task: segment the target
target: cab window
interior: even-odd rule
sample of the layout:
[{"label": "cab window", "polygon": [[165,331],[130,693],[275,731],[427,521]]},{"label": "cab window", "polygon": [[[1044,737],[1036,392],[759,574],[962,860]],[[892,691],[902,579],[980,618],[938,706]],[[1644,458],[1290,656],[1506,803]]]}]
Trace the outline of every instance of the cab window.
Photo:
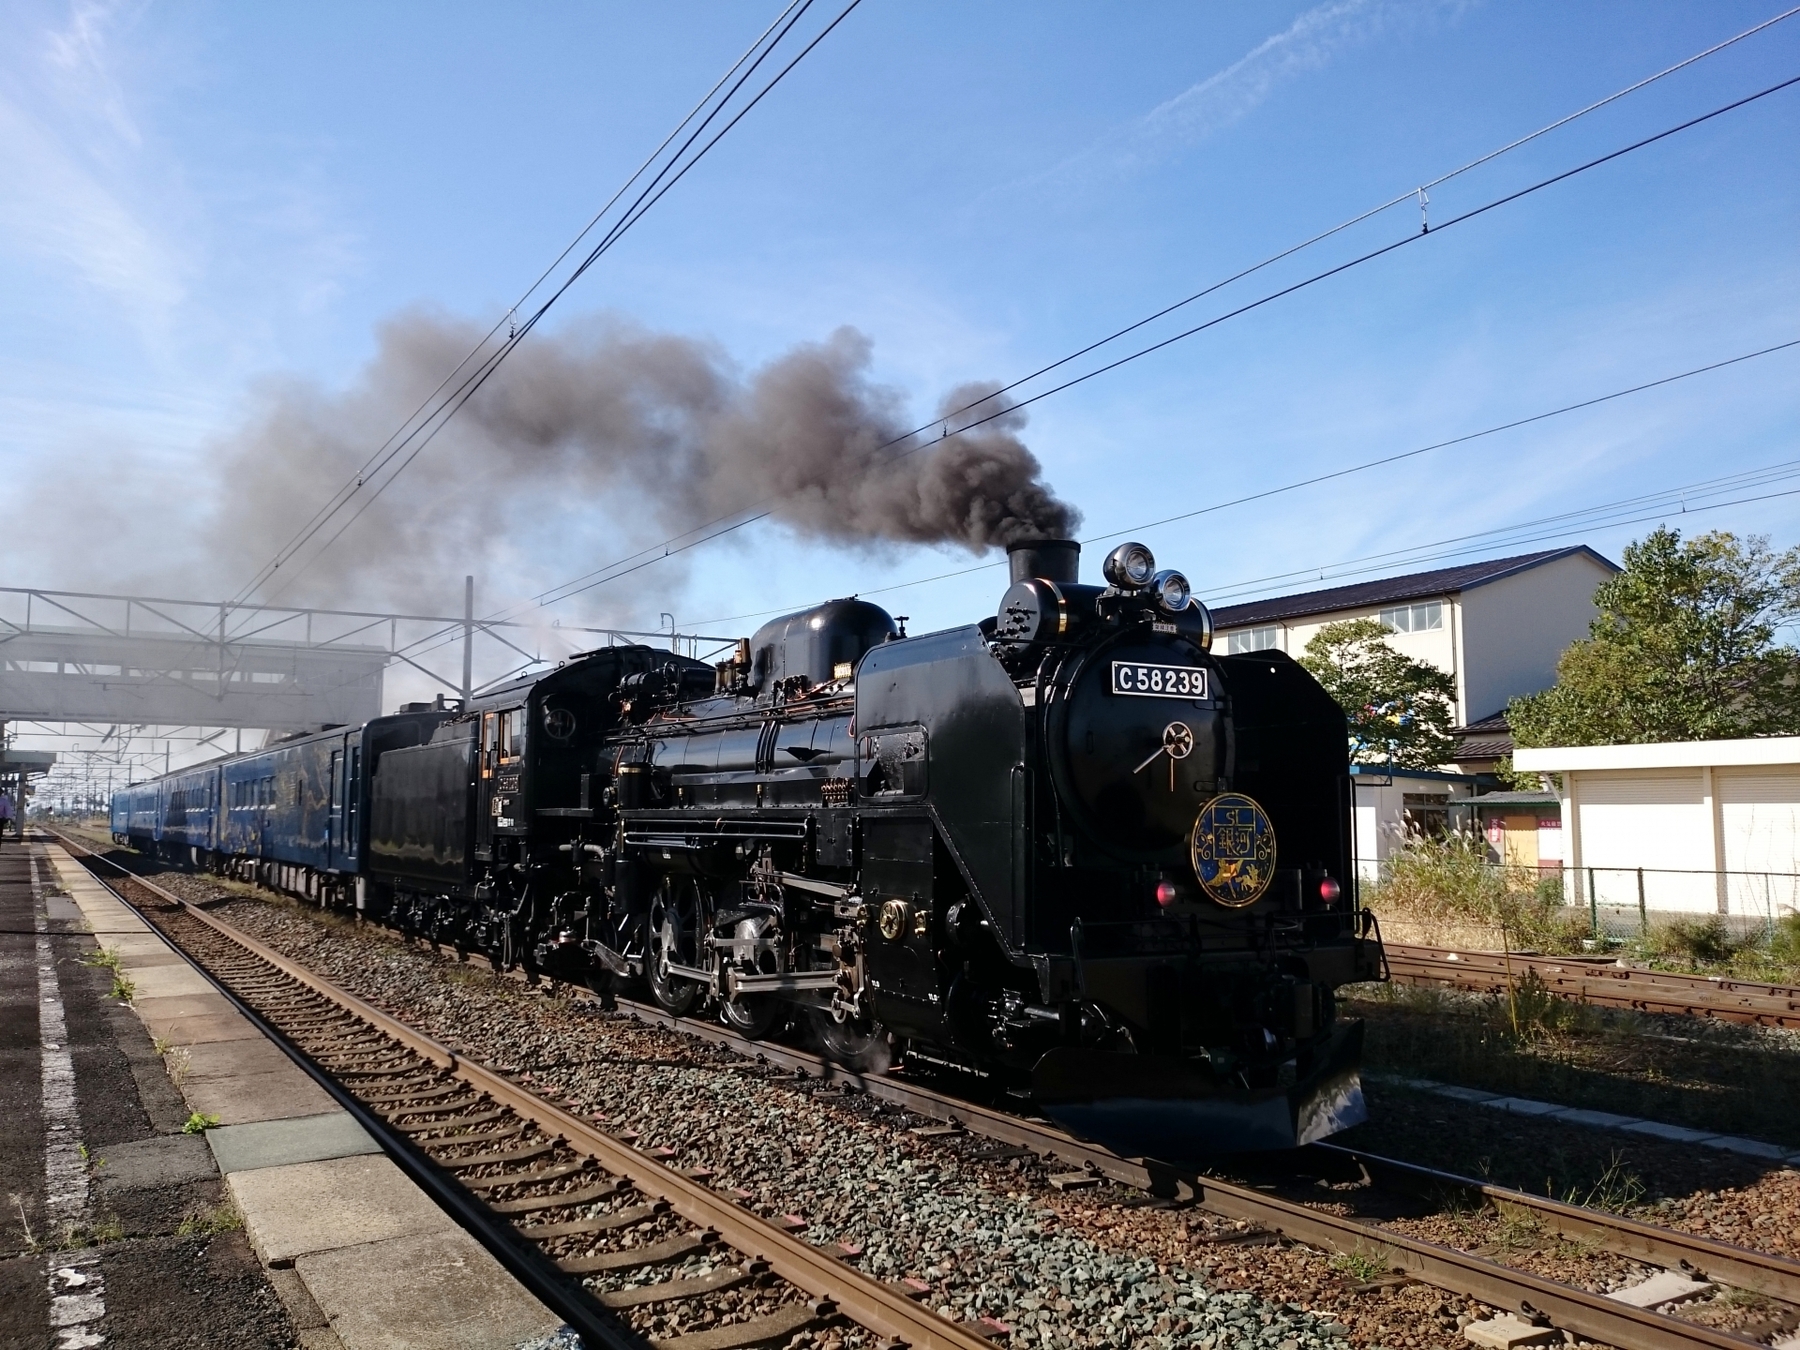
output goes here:
[{"label": "cab window", "polygon": [[525,710],[521,708],[508,711],[500,715],[500,758],[504,761],[516,760],[522,756],[523,750]]}]

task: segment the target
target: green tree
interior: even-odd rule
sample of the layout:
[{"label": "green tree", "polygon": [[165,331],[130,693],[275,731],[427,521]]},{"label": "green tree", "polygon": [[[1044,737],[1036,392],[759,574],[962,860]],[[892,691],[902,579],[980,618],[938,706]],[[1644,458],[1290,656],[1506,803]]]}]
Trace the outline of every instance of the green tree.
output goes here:
[{"label": "green tree", "polygon": [[1587,638],[1571,645],[1559,659],[1555,687],[1511,701],[1507,717],[1516,743],[1523,746],[1616,744],[1800,734],[1800,651],[1774,643],[1776,631],[1800,615],[1800,547],[1774,553],[1765,537],[1711,532],[1683,542],[1678,531],[1661,528],[1625,549],[1623,571],[1600,586],[1594,598],[1599,611]]},{"label": "green tree", "polygon": [[1353,763],[1389,763],[1412,768],[1434,768],[1448,761],[1454,752],[1454,681],[1436,666],[1407,657],[1388,644],[1388,629],[1373,619],[1359,619],[1328,624],[1308,643],[1300,663],[1315,676],[1343,710],[1347,719]]}]

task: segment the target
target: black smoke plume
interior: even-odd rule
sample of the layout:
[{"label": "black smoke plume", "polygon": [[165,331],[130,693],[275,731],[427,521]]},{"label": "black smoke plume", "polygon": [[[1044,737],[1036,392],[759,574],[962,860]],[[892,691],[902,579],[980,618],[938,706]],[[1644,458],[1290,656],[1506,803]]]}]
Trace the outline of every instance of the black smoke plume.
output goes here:
[{"label": "black smoke plume", "polygon": [[[949,414],[993,388],[965,385],[944,397],[937,426],[919,440],[890,444],[911,428],[899,394],[871,380],[869,339],[847,327],[743,375],[714,344],[607,319],[526,341],[398,481],[290,589],[290,596],[445,594],[446,580],[482,559],[532,557],[556,565],[556,540],[569,540],[565,572],[577,573],[610,548],[619,553],[754,506],[801,536],[859,548],[891,543],[954,544],[978,553],[1022,537],[1069,535],[1081,517],[1042,480],[1041,465],[1019,437],[1026,415],[1016,410],[958,434],[959,427],[1009,406],[992,399],[957,420]],[[384,327],[376,354],[351,391],[333,396],[299,384],[270,388],[247,430],[221,446],[222,490],[211,534],[213,550],[232,575],[247,576],[379,445],[480,337],[470,325],[441,316],[412,314]]]}]

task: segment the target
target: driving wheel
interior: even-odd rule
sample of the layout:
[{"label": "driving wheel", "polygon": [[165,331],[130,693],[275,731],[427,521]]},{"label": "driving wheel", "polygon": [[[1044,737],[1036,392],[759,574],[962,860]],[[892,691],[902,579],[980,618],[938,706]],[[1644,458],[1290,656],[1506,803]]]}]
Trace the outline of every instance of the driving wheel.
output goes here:
[{"label": "driving wheel", "polygon": [[702,942],[706,925],[705,901],[697,882],[690,878],[667,878],[654,897],[647,917],[646,974],[652,997],[661,1008],[675,1016],[684,1016],[692,1009],[703,989],[697,982],[672,973],[671,966],[700,967],[702,963]]}]

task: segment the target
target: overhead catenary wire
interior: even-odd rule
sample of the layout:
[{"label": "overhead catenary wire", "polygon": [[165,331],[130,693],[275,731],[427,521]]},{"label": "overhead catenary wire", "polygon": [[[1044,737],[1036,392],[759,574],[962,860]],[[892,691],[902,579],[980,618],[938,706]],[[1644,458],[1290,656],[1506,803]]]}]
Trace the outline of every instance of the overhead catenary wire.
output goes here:
[{"label": "overhead catenary wire", "polygon": [[1118,340],[1217,291],[1416,198],[1423,205],[1428,191],[1486,164],[1799,14],[1797,5],[1580,108],[1480,156],[1244,268],[982,396],[891,441],[888,446],[928,431],[950,418],[954,418]]},{"label": "overhead catenary wire", "polygon": [[[649,211],[862,2],[850,0],[839,13],[749,99],[713,137],[683,161],[683,157],[814,1],[803,0],[778,34],[748,66],[732,87],[582,261],[523,322],[516,325],[501,346],[464,379],[451,396],[390,451],[369,475],[358,478],[357,490],[385,470],[385,475],[362,498],[354,513],[314,553],[285,579],[284,590],[349,528],[411,464],[569,289]],[[280,568],[327,525],[337,510],[307,529],[274,565]],[[395,468],[387,468],[407,445],[413,447]],[[336,510],[350,503],[348,497]]]},{"label": "overhead catenary wire", "polygon": [[[1239,271],[954,410],[877,446],[877,451],[889,449],[942,428],[944,440],[1004,415],[1004,411],[949,431],[949,421],[1150,324],[1202,298],[1296,254],[1494,160],[1800,13],[1797,5],[1500,146]],[[759,509],[773,500],[768,498],[707,521],[642,550],[532,596],[530,604],[541,608],[584,592],[595,578],[605,585],[613,568],[626,567],[616,575],[628,575],[661,558],[679,553],[768,518],[773,511]],[[1058,392],[1205,329],[1205,324],[1007,408],[1005,412]],[[926,447],[916,444],[895,458],[902,458]],[[517,606],[505,613],[510,618],[528,606]],[[1422,233],[1401,242],[1414,242]]]},{"label": "overhead catenary wire", "polygon": [[[363,498],[356,510],[299,569],[287,578],[283,590],[337,541],[413,462],[575,282],[650,209],[861,2],[851,0],[844,10],[742,108],[722,129],[671,176],[671,169],[773,48],[773,43],[744,73],[723,102],[713,110],[590,253],[525,322],[515,327],[504,344],[475,370],[436,413],[421,426],[417,442],[403,460]],[[389,453],[389,462],[404,446]],[[804,5],[789,26],[804,13]]]},{"label": "overhead catenary wire", "polygon": [[[1339,581],[1363,572],[1436,561],[1497,547],[1501,541],[1509,547],[1567,537],[1599,528],[1614,528],[1668,518],[1670,513],[1694,515],[1713,510],[1800,495],[1800,487],[1716,501],[1703,500],[1709,493],[1800,478],[1800,459],[1769,466],[1726,478],[1683,484],[1654,493],[1597,504],[1577,510],[1450,537],[1410,547],[1243,580],[1204,587],[1210,603],[1258,592],[1273,584],[1303,578]],[[998,562],[946,574],[858,592],[859,596],[873,596],[1006,565]],[[708,621],[709,625],[782,612],[775,610]]]},{"label": "overhead catenary wire", "polygon": [[515,320],[517,312],[592,231],[694,118],[712,101],[722,87],[764,43],[787,16],[813,0],[790,0],[788,5],[752,43],[629,176],[583,228],[424,399],[410,412],[395,431],[305,523],[284,548],[240,590],[233,600],[247,599],[281,563],[282,554],[302,539],[308,529],[337,510],[363,483],[397,438],[407,435],[414,422],[507,324]]},{"label": "overhead catenary wire", "polygon": [[[1232,308],[1205,321],[1012,404],[1008,409],[978,418],[944,435],[947,440],[1083,383],[1350,270],[1513,203],[1799,84],[1800,76],[1794,76],[1455,215],[1428,233],[1410,234]],[[613,563],[614,570],[600,569],[533,598],[537,607],[564,601],[772,516],[773,510],[751,508],[754,513],[735,520],[725,516]],[[916,445],[891,458],[901,459],[927,446]],[[524,604],[503,613],[508,618],[532,606]]]},{"label": "overhead catenary wire", "polygon": [[[1797,338],[1563,405],[1427,444],[1361,461],[1356,464],[1280,484],[1175,515],[1108,530],[1080,540],[1086,546],[1223,511],[1492,436],[1612,402],[1799,347]],[[883,594],[1005,567],[1004,560],[993,560],[858,593],[865,595]],[[697,626],[715,625],[785,612],[797,607],[791,604],[761,611],[697,620]],[[1318,569],[1312,567],[1293,574],[1302,576]]]},{"label": "overhead catenary wire", "polygon": [[[1800,495],[1800,486],[1713,502],[1695,502],[1692,497],[1703,495],[1705,484],[1689,484],[1652,495],[1660,500],[1653,510],[1647,507],[1648,498],[1637,498],[1632,506],[1606,502],[1582,511],[1476,532],[1419,545],[1405,557],[1408,564],[1441,561],[1474,552],[1491,551],[1500,540],[1508,547],[1552,541],[1599,528],[1617,528],[1654,521],[1666,521],[1671,514],[1688,515]],[[1263,589],[1273,581],[1326,573],[1326,580],[1341,580],[1369,570],[1386,569],[1402,554],[1390,553],[1371,555],[1249,581],[1230,583],[1212,593],[1214,598],[1234,596]],[[1800,478],[1800,461],[1795,461],[1773,482]]]}]

